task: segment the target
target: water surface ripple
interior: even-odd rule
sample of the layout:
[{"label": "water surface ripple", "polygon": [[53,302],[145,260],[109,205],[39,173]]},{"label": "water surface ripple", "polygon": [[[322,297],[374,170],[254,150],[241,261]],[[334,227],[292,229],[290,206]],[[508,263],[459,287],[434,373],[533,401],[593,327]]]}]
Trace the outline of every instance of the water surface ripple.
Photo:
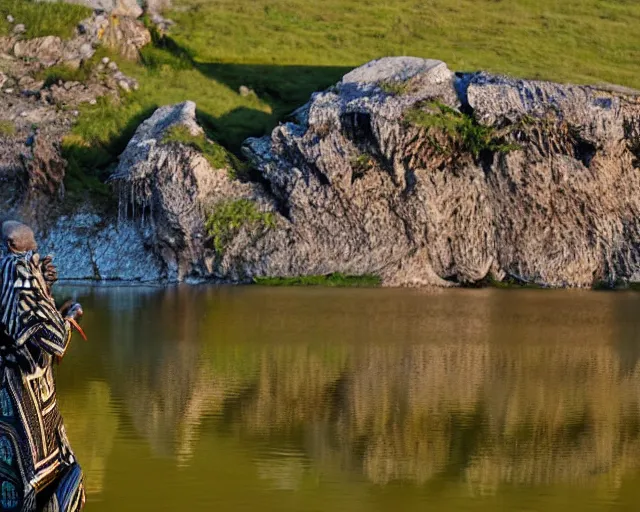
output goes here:
[{"label": "water surface ripple", "polygon": [[640,501],[640,294],[493,290],[426,291],[178,287],[166,289],[131,287],[61,287],[58,294],[76,296],[86,308],[84,327],[90,338],[88,344],[77,339],[57,372],[60,402],[70,440],[86,473],[89,511],[227,510],[232,511],[423,511],[427,505],[440,510],[540,510],[546,512],[573,510],[639,510]]}]

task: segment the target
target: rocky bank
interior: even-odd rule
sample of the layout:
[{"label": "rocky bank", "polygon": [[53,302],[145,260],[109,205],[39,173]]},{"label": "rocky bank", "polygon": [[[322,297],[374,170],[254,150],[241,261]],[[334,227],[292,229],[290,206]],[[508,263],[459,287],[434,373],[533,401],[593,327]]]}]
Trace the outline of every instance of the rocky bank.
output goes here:
[{"label": "rocky bank", "polygon": [[[248,282],[257,276],[296,276],[325,274],[376,275],[388,286],[457,286],[502,279],[554,287],[589,287],[597,283],[640,281],[640,95],[615,87],[584,87],[515,79],[486,73],[454,73],[441,61],[402,57],[377,60],[350,72],[337,85],[316,94],[268,137],[247,140],[242,151],[251,165],[240,165],[209,141],[195,119],[196,105],[190,102],[160,108],[136,130],[111,179],[118,208],[98,211],[92,204],[37,220],[46,249],[55,253],[63,277],[149,281],[214,280],[224,282]],[[13,187],[4,187],[7,216],[20,210]],[[42,173],[48,177],[64,174],[64,164],[55,154],[48,162],[56,169]],[[54,204],[64,202],[52,187],[46,196]],[[46,169],[39,160],[31,165]]]}]

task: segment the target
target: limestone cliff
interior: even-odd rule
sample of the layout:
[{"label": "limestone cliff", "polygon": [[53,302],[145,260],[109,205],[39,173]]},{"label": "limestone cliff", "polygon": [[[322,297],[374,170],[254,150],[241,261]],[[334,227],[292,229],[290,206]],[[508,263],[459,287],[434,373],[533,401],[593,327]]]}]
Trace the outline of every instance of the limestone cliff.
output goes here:
[{"label": "limestone cliff", "polygon": [[[184,280],[194,278],[246,283],[256,276],[292,276],[334,273],[380,275],[385,285],[455,285],[507,279],[553,287],[587,287],[599,282],[640,281],[640,98],[636,93],[612,87],[586,87],[520,80],[484,73],[452,73],[442,61],[386,57],[348,73],[336,86],[316,94],[268,137],[247,140],[243,149],[253,169],[238,169],[233,156],[211,158],[207,151],[218,151],[196,123],[194,103],[162,107],[140,127],[126,149],[111,180],[120,197],[119,218],[84,220],[81,241],[100,253],[100,258],[78,256],[79,250],[64,232],[77,221],[68,217],[50,232],[47,244],[54,247],[65,277]],[[100,247],[86,240],[100,240]],[[171,136],[179,128],[182,137]]]},{"label": "limestone cliff", "polygon": [[[390,58],[372,62],[346,75],[335,87],[314,95],[310,102],[295,113],[295,120],[277,127],[269,137],[247,140],[244,149],[260,176],[246,184],[206,167],[190,147],[157,147],[158,135],[148,138],[143,127],[123,156],[116,180],[131,188],[130,204],[148,205],[156,245],[159,233],[172,232],[176,254],[164,260],[175,276],[196,276],[235,280],[267,275],[284,276],[335,273],[381,275],[387,285],[447,285],[507,278],[549,286],[590,286],[595,282],[639,279],[640,201],[640,100],[633,92],[519,80],[484,73],[454,74],[443,62],[410,58]],[[256,221],[234,229],[218,252],[206,246],[205,220],[219,205],[248,198],[256,202],[257,212],[271,212],[275,221],[266,226]],[[193,104],[161,109],[151,121],[157,128],[159,119],[174,116],[174,122],[195,123]],[[189,227],[182,225],[180,211],[190,211]],[[145,181],[145,194],[134,187]],[[178,260],[187,253],[189,262]],[[167,197],[177,201],[167,206]]]}]

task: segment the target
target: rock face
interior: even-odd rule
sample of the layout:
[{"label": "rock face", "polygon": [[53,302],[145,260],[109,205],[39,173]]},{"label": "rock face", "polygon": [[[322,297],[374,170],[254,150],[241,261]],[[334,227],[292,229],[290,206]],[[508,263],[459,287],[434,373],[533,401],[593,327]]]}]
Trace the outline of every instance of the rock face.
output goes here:
[{"label": "rock face", "polygon": [[[120,199],[119,220],[132,219],[142,227],[145,242],[163,262],[165,276],[170,280],[182,280],[192,277],[210,277],[218,274],[220,278],[228,277],[216,267],[216,253],[206,239],[205,220],[208,212],[215,209],[216,205],[228,200],[259,200],[260,188],[254,184],[242,183],[230,177],[226,169],[214,169],[199,151],[190,146],[163,140],[172,128],[183,127],[193,136],[204,136],[203,129],[195,122],[196,106],[193,102],[186,102],[175,106],[159,108],[153,116],[139,127],[122,156],[118,168],[111,179],[116,183]],[[228,260],[236,261],[232,255]]]},{"label": "rock face", "polygon": [[[159,110],[138,132],[124,154],[115,180],[128,195],[124,201],[130,214],[135,208],[152,224],[147,243],[154,241],[171,278],[194,276],[236,280],[268,275],[286,276],[332,273],[381,275],[387,285],[451,285],[506,278],[549,286],[589,286],[598,281],[634,280],[640,278],[640,195],[639,150],[640,102],[638,96],[599,89],[519,80],[485,74],[454,74],[443,62],[411,58],[392,58],[376,61],[348,73],[339,84],[315,96],[296,113],[296,121],[278,126],[269,137],[247,140],[245,152],[261,175],[254,182],[244,183],[212,170],[193,148],[158,144],[168,126],[178,123],[197,133],[193,103]],[[246,199],[254,201],[258,212],[270,211],[274,221],[267,226],[235,229],[221,250],[207,246],[206,218],[215,215],[218,205]]]},{"label": "rock face", "polygon": [[[294,224],[313,234],[318,250],[336,262],[335,269],[384,275],[388,284],[474,283],[487,277],[502,279],[506,276],[550,286],[589,286],[596,282],[638,278],[640,230],[640,176],[638,158],[640,98],[599,89],[520,80],[480,73],[454,75],[443,63],[400,58],[375,61],[347,75],[334,89],[318,94],[298,113],[299,121],[277,127],[270,138],[248,141],[246,149]],[[366,168],[356,164],[366,159]]]},{"label": "rock face", "polygon": [[160,108],[137,131],[127,147],[111,180],[119,196],[118,216],[99,218],[89,212],[64,218],[48,230],[45,245],[55,247],[57,258],[74,263],[61,271],[66,277],[179,281],[193,279],[245,282],[257,276],[296,276],[334,273],[379,275],[388,286],[456,285],[506,279],[555,287],[587,287],[599,282],[640,281],[640,94],[606,87],[583,87],[514,79],[485,73],[453,73],[442,61],[388,57],[349,72],[337,85],[317,94],[267,137],[247,140],[243,150],[254,170],[233,169],[233,157],[223,157],[197,124],[193,102]]}]

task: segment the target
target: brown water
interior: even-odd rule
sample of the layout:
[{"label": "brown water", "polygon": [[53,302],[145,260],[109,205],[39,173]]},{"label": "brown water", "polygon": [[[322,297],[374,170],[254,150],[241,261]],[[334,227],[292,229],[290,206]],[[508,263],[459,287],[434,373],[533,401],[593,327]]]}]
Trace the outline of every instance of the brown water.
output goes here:
[{"label": "brown water", "polygon": [[58,371],[59,397],[71,442],[87,476],[87,511],[217,510],[222,511],[495,511],[640,510],[640,295],[621,293],[473,290],[445,291],[290,289],[190,287],[166,289],[100,288],[60,288],[84,302],[89,343],[77,339]]}]

